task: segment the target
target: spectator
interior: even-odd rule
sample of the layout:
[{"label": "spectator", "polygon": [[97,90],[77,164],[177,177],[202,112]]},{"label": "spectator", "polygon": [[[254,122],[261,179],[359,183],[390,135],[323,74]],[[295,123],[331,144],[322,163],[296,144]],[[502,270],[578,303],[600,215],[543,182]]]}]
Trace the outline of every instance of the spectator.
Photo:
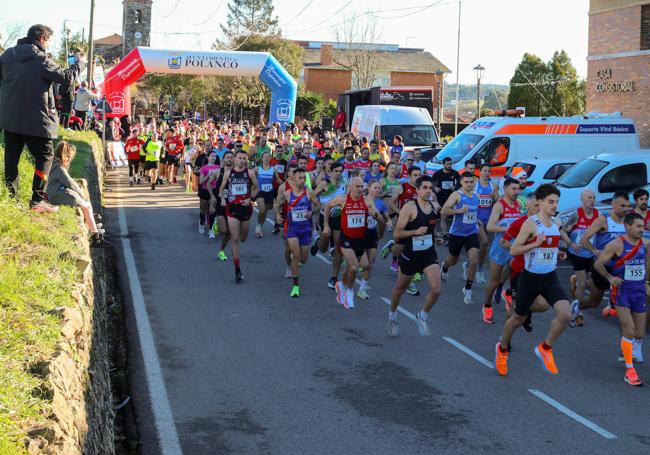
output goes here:
[{"label": "spectator", "polygon": [[27,36],[18,40],[17,45],[6,50],[0,57],[0,129],[4,129],[5,149],[5,181],[11,195],[15,195],[18,187],[18,166],[23,148],[26,144],[35,161],[35,167],[30,205],[31,209],[38,212],[53,212],[59,209],[47,203],[45,189],[53,158],[53,140],[58,136],[58,117],[53,90],[53,83],[70,84],[79,76],[84,61],[77,55],[77,62],[65,70],[58,66],[46,52],[53,34],[52,29],[44,25],[33,25],[28,31]]},{"label": "spectator", "polygon": [[91,104],[92,100],[96,100],[98,96],[87,89],[87,82],[82,80],[81,86],[77,91],[75,97],[74,107],[73,107],[77,117],[81,118],[84,130],[86,127],[86,120],[88,117],[88,113],[91,108]]},{"label": "spectator", "polygon": [[54,152],[54,158],[47,186],[50,203],[57,206],[61,205],[81,208],[85,222],[91,234],[91,245],[96,246],[102,246],[104,230],[96,224],[92,206],[90,202],[84,198],[84,192],[69,174],[68,169],[76,153],[76,148],[71,144],[65,141],[60,141]]},{"label": "spectator", "polygon": [[60,123],[64,128],[70,126],[69,122],[70,120],[72,108],[72,104],[74,96],[74,82],[70,83],[65,83],[59,84],[59,89],[58,89],[60,101]]},{"label": "spectator", "polygon": [[346,128],[346,115],[342,108],[341,109],[339,106],[337,116],[336,114],[334,125],[335,131],[342,133],[345,132]]}]

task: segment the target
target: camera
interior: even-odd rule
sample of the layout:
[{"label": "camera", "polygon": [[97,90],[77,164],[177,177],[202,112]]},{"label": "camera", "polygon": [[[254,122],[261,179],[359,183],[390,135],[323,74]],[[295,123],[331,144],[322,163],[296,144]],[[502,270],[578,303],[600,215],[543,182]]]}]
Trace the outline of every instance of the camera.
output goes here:
[{"label": "camera", "polygon": [[75,55],[72,54],[67,57],[67,61],[68,65],[78,64],[78,57]]}]

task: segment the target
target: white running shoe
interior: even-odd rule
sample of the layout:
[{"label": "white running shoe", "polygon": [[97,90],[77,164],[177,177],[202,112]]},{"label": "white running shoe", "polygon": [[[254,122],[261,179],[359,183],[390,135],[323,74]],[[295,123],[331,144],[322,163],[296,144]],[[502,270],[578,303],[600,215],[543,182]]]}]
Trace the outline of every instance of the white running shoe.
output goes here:
[{"label": "white running shoe", "polygon": [[355,305],[354,298],[354,290],[352,289],[346,288],[345,291],[346,297],[345,295],[344,306],[348,309],[354,309]]},{"label": "white running shoe", "polygon": [[389,320],[388,323],[388,332],[389,336],[394,337],[398,336],[399,332],[398,326],[396,320]]},{"label": "white running shoe", "polygon": [[447,281],[448,277],[448,272],[444,272],[442,266],[440,269],[440,277],[442,281]]},{"label": "white running shoe", "polygon": [[483,271],[477,271],[476,275],[476,279],[477,283],[482,284],[486,284],[487,282],[485,275]]},{"label": "white running shoe", "polygon": [[199,224],[198,229],[199,234],[204,234],[205,232],[205,226],[203,224]]},{"label": "white running shoe", "polygon": [[466,261],[465,260],[462,264],[463,276],[463,280],[465,280],[466,282],[468,275],[468,262]]},{"label": "white running shoe", "polygon": [[570,320],[568,325],[572,328],[576,326],[576,320],[580,313],[579,302],[577,299],[571,302],[571,320]]},{"label": "white running shoe", "polygon": [[292,278],[292,271],[290,267],[287,267],[285,271],[284,277],[285,279],[289,279]]},{"label": "white running shoe", "polygon": [[357,297],[358,297],[363,300],[369,300],[369,296],[367,293],[365,288],[360,288],[357,293]]},{"label": "white running shoe", "polygon": [[259,224],[257,224],[255,228],[255,234],[257,238],[262,238],[263,234],[262,233],[262,226]]},{"label": "white running shoe", "polygon": [[466,289],[464,286],[462,289],[464,296],[464,303],[466,304],[470,304],[473,302],[472,297],[472,290],[470,289]]},{"label": "white running shoe", "polygon": [[211,228],[208,233],[209,240],[210,239],[215,239],[216,237],[213,230]]},{"label": "white running shoe", "polygon": [[431,333],[428,322],[420,318],[420,316],[419,311],[416,315],[416,322],[419,334],[422,336],[431,336]]}]

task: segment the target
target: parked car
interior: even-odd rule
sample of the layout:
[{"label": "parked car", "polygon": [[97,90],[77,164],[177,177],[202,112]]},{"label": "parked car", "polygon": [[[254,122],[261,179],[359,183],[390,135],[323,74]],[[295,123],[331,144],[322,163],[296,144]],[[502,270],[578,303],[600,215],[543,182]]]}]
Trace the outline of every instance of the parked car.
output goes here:
[{"label": "parked car", "polygon": [[580,193],[587,188],[591,189],[596,193],[596,206],[606,205],[610,203],[614,193],[618,191],[633,192],[636,188],[650,187],[650,149],[639,149],[624,152],[602,153],[579,161],[564,172],[556,183],[561,192],[561,196],[558,205],[558,211],[561,213],[567,210],[574,209],[580,205]]},{"label": "parked car", "polygon": [[552,160],[537,160],[528,162],[526,161],[517,162],[510,168],[506,172],[505,177],[510,177],[515,169],[521,168],[528,174],[528,186],[533,190],[542,184],[547,183],[553,183],[557,181],[566,170],[576,163],[575,161],[563,160],[560,162],[556,159]]}]

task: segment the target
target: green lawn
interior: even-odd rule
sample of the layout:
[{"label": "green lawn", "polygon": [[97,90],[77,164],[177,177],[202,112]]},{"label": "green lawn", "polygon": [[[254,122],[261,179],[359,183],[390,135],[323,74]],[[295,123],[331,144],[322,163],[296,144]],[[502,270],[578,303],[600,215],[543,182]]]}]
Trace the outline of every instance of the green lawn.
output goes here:
[{"label": "green lawn", "polygon": [[[70,294],[77,269],[72,258],[81,252],[74,239],[82,234],[73,208],[64,207],[56,214],[35,214],[26,209],[30,197],[33,168],[29,155],[25,150],[20,167],[21,183],[17,200],[9,198],[4,182],[4,139],[0,133],[0,266],[0,455],[25,453],[24,441],[28,428],[48,420],[51,402],[38,366],[51,357],[60,338],[61,318],[55,309],[75,304]],[[77,146],[78,154],[71,173],[76,177],[84,175],[85,161],[92,155],[92,149],[88,142],[95,133],[78,133],[64,132],[64,138],[71,141]]]}]

